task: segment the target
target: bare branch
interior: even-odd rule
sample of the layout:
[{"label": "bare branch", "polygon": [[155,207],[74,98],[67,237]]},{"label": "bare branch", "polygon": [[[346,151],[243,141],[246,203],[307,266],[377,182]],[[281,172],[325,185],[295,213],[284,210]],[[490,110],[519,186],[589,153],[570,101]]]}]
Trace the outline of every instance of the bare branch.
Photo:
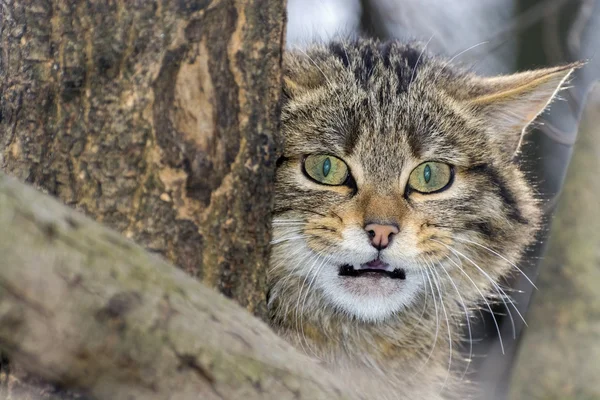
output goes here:
[{"label": "bare branch", "polygon": [[12,178],[0,174],[0,252],[2,259],[0,270],[0,346],[17,363],[40,377],[86,391],[98,399],[263,399],[331,399],[354,398],[342,390],[330,374],[310,359],[299,354],[265,325],[231,301],[114,232]]}]

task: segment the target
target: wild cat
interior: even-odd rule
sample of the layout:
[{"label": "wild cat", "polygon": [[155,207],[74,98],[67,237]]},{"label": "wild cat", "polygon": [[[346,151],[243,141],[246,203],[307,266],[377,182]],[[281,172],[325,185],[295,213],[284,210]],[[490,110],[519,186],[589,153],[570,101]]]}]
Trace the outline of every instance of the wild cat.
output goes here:
[{"label": "wild cat", "polygon": [[293,344],[333,369],[344,382],[370,399],[434,399],[463,398],[469,385],[463,380],[468,364],[470,338],[463,342],[463,332],[469,332],[471,312],[479,307],[490,308],[489,296],[506,297],[498,281],[505,275],[520,272],[518,263],[526,247],[533,243],[541,214],[535,195],[515,160],[525,129],[546,108],[577,65],[568,65],[495,77],[480,77],[451,64],[449,60],[428,54],[423,46],[361,39],[351,42],[337,41],[286,54],[284,61],[284,103],[282,113],[282,129],[285,142],[283,156],[278,160],[268,304],[273,327]]}]

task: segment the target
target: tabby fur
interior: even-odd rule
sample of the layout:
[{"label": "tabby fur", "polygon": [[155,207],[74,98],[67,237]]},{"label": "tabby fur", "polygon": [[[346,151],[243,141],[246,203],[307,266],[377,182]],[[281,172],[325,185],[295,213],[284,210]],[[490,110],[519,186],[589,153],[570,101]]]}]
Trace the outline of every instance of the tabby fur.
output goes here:
[{"label": "tabby fur", "polygon": [[[480,77],[442,58],[428,54],[423,45],[360,39],[352,42],[339,41],[290,52],[285,57],[282,129],[286,146],[278,162],[269,281],[269,308],[273,327],[301,350],[325,363],[359,394],[368,399],[430,399],[463,398],[469,386],[464,372],[468,366],[469,340],[465,327],[479,307],[487,310],[492,302],[509,302],[499,284],[502,277],[515,272],[526,248],[534,242],[540,223],[540,207],[531,185],[526,181],[516,157],[525,129],[547,106],[577,65],[562,66],[498,77]],[[301,168],[305,155],[327,153],[346,161],[352,177],[344,186],[325,186],[310,179]],[[450,187],[438,193],[422,194],[406,188],[409,174],[420,163],[431,160],[451,164],[455,173]],[[339,276],[340,265],[365,263],[377,256],[406,270],[406,280],[360,278]],[[372,221],[395,224],[400,230],[388,247],[380,252],[371,245],[363,226]]]}]

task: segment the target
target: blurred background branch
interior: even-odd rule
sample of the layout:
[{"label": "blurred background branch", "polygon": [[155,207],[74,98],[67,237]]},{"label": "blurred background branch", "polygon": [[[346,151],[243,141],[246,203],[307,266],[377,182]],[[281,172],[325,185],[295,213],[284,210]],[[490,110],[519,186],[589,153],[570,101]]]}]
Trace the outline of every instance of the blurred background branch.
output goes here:
[{"label": "blurred background branch", "polygon": [[[478,73],[486,75],[511,72],[587,59],[588,65],[576,73],[571,86],[561,94],[562,101],[558,101],[540,118],[538,127],[530,133],[520,159],[531,181],[535,182],[546,211],[546,226],[539,236],[539,244],[530,250],[522,268],[533,280],[538,274],[538,261],[544,256],[552,214],[556,206],[576,139],[579,121],[587,93],[592,84],[600,78],[600,63],[595,56],[600,46],[600,6],[598,0],[374,0],[348,1],[323,0],[319,1],[289,0],[288,46],[302,46],[313,40],[326,40],[331,37],[363,35],[384,39],[395,38],[426,41],[431,51],[445,54]],[[521,364],[539,366],[535,351],[528,351],[528,335],[522,322],[516,321],[517,337],[513,340],[511,326],[507,322],[507,310],[499,304],[496,308],[497,317],[502,321],[501,333],[505,344],[505,353],[501,351],[496,331],[490,315],[484,312],[477,326],[477,338],[471,378],[481,383],[485,389],[485,398],[507,399],[512,370],[523,371]],[[516,276],[507,281],[520,312],[525,315],[532,298],[533,288],[525,278]],[[554,318],[536,318],[536,303],[549,300],[541,295],[533,299],[530,328],[532,332],[558,329]],[[532,393],[524,391],[526,378],[531,381],[537,372],[539,379],[552,379],[535,368],[527,375],[517,373],[512,395],[516,398],[531,398]],[[577,275],[579,266],[566,263],[551,268],[542,263],[542,273],[552,273],[559,269],[570,268]],[[537,283],[541,293],[553,293],[552,279],[542,279]],[[547,393],[537,392],[535,398],[549,398],[556,385],[549,385]],[[555,374],[561,369],[559,364],[546,367]],[[522,341],[524,356],[515,359]],[[590,108],[600,107],[597,103],[591,103]],[[556,250],[551,249],[548,254],[551,258]],[[541,353],[541,359],[548,361]],[[575,368],[569,372],[576,374]]]},{"label": "blurred background branch", "polygon": [[528,314],[529,326],[522,340],[512,375],[511,399],[595,399],[600,398],[600,341],[600,257],[600,210],[598,206],[600,197],[600,128],[600,85],[596,85],[588,97],[572,160],[569,167],[552,227],[547,253],[540,265],[540,272],[537,283],[541,290],[534,295]]}]

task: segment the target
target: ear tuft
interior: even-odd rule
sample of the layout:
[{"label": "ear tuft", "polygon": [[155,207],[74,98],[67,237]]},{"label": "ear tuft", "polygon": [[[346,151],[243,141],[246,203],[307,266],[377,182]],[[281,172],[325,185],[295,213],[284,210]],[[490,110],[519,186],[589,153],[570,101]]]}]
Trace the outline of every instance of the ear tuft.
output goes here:
[{"label": "ear tuft", "polygon": [[308,55],[291,54],[285,53],[283,60],[283,68],[284,72],[283,81],[283,94],[288,99],[292,99],[326,84],[326,79],[324,73],[312,60]]},{"label": "ear tuft", "polygon": [[473,84],[473,90],[467,100],[470,106],[478,112],[483,113],[491,134],[498,139],[504,150],[514,154],[518,149],[525,131],[536,118],[545,110],[565,84],[574,70],[585,64],[580,62],[556,67],[524,72],[511,75],[487,78],[477,78]]},{"label": "ear tuft", "polygon": [[283,94],[285,99],[288,100],[294,98],[296,93],[297,94],[300,90],[300,89],[296,83],[291,79],[291,77],[283,75]]}]

